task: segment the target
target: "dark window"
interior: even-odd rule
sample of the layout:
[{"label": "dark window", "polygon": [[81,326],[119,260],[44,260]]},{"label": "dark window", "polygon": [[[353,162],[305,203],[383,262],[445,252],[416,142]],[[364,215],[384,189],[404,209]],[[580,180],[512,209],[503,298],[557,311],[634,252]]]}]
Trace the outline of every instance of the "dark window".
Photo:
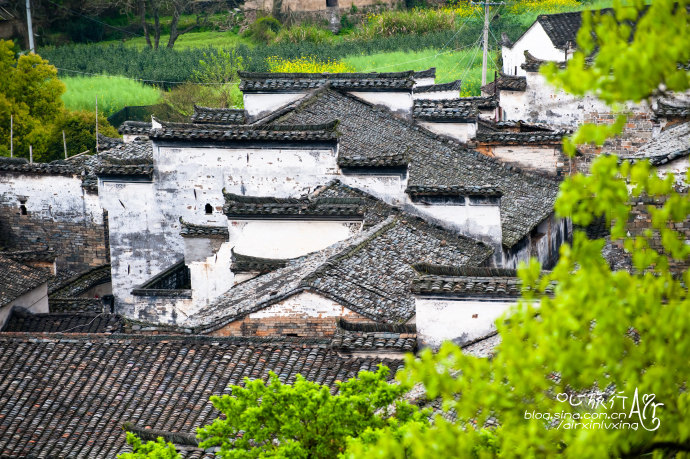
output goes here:
[{"label": "dark window", "polygon": [[26,215],[28,214],[26,206],[23,204],[21,205],[20,206],[20,211],[21,215]]},{"label": "dark window", "polygon": [[496,206],[500,204],[500,200],[498,197],[484,196],[470,196],[469,201],[470,205],[477,206]]},{"label": "dark window", "polygon": [[514,76],[515,75],[517,75],[517,66],[515,66]]},{"label": "dark window", "polygon": [[208,214],[212,214],[213,210],[212,206],[208,203],[205,206],[205,213]]},{"label": "dark window", "polygon": [[462,206],[466,205],[465,204],[465,198],[461,196],[429,196],[422,195],[418,196],[413,196],[411,201],[418,203],[428,205]]},{"label": "dark window", "polygon": [[326,0],[326,6],[329,7],[337,7],[338,5],[338,1],[336,0]]}]

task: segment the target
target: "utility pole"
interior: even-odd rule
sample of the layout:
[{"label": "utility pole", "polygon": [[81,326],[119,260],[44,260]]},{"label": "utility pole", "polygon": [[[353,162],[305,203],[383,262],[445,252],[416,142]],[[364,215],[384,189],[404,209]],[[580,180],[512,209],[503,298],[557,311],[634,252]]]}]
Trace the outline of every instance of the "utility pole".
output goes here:
[{"label": "utility pole", "polygon": [[488,49],[489,18],[489,5],[485,0],[484,5],[484,16],[483,39],[483,49],[482,72],[482,77],[481,84],[482,86],[486,85],[487,81],[487,71]]},{"label": "utility pole", "polygon": [[489,17],[490,10],[489,6],[496,5],[501,5],[505,3],[501,2],[491,2],[487,0],[482,1],[484,2],[471,2],[472,6],[482,5],[484,9],[483,43],[482,77],[481,84],[482,86],[486,85],[487,81],[488,49],[489,26],[490,22],[490,15]]},{"label": "utility pole", "polygon": [[26,8],[27,24],[29,43],[30,52],[35,52],[34,41],[33,31],[32,27],[31,12],[30,0],[26,0]]},{"label": "utility pole", "polygon": [[96,130],[96,154],[98,154],[99,150],[98,128],[98,99],[96,95],[96,126],[95,124]]}]

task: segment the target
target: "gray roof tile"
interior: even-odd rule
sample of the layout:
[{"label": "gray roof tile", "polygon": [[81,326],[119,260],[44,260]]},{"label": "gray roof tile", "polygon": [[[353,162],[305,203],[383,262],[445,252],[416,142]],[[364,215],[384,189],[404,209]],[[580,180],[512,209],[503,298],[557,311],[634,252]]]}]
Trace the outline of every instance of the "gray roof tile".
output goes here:
[{"label": "gray roof tile", "polygon": [[[52,275],[46,271],[33,268],[17,262],[6,256],[0,254],[0,307],[7,305],[21,296],[35,289],[48,281]],[[31,305],[21,305],[25,307]]]}]

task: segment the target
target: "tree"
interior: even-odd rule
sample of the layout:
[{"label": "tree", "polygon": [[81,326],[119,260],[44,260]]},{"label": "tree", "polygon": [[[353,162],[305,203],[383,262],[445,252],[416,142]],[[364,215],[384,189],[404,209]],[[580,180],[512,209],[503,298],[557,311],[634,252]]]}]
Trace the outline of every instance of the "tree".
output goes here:
[{"label": "tree", "polygon": [[[634,271],[612,271],[601,253],[605,240],[588,240],[584,234],[576,231],[572,244],[562,246],[559,261],[551,273],[542,274],[536,260],[518,270],[525,287],[523,299],[506,320],[496,321],[502,340],[491,360],[464,355],[457,347],[447,342],[436,355],[426,350],[417,359],[409,357],[399,378],[406,383],[423,383],[429,398],[442,397],[447,408],[455,409],[458,421],[451,423],[439,418],[425,431],[415,425],[403,426],[404,435],[379,432],[375,444],[353,439],[347,457],[409,457],[403,452],[413,450],[415,457],[546,457],[560,455],[571,457],[637,457],[642,455],[687,457],[690,452],[690,395],[687,389],[690,373],[687,357],[690,352],[690,300],[688,296],[690,247],[676,225],[690,217],[690,198],[674,190],[673,177],[660,178],[647,162],[632,164],[604,154],[593,163],[590,175],[577,174],[564,182],[555,207],[559,215],[572,218],[573,224],[585,226],[603,215],[612,226],[611,239],[622,242],[633,259]],[[616,2],[614,15],[585,14],[578,38],[579,50],[562,73],[551,67],[543,71],[552,81],[575,94],[593,93],[612,104],[644,100],[669,90],[684,91],[690,87],[690,29],[686,1],[656,0],[646,7],[640,1],[627,8]],[[653,228],[638,236],[628,236],[625,226],[630,213],[630,199],[644,195],[658,202],[648,207]],[[569,148],[586,141],[601,144],[621,124],[615,126],[584,126],[570,139]],[[556,285],[553,298],[544,294],[547,285]],[[537,308],[532,299],[542,300]]]},{"label": "tree", "polygon": [[[87,112],[71,112],[65,109],[61,97],[65,90],[65,85],[57,78],[57,69],[35,53],[15,57],[12,42],[0,40],[0,82],[0,156],[10,156],[10,132],[12,128],[12,142],[14,156],[29,158],[29,146],[32,146],[34,161],[46,162],[64,157],[62,132],[65,132],[69,155],[95,148],[95,114]],[[107,121],[105,117],[99,116],[99,128],[101,133],[108,136],[114,136],[118,133]]]},{"label": "tree", "polygon": [[[299,374],[293,384],[283,384],[275,373],[270,372],[267,384],[260,380],[244,379],[244,386],[230,385],[231,395],[211,396],[211,402],[224,416],[197,431],[201,448],[221,447],[216,454],[223,458],[262,458],[273,457],[296,458],[333,458],[344,452],[348,438],[362,436],[365,442],[384,427],[395,436],[401,426],[414,423],[421,429],[428,425],[427,413],[400,398],[410,387],[388,382],[389,369],[381,364],[376,372],[363,371],[346,382],[336,382],[339,392],[333,396],[329,387],[308,381]],[[175,447],[159,439],[157,443],[149,442],[146,451],[140,448],[141,442],[134,434],[128,433],[128,442],[141,452],[142,456],[120,455],[120,459],[154,458],[171,456],[155,456]]]},{"label": "tree", "polygon": [[119,459],[181,459],[182,456],[177,453],[174,444],[167,442],[160,436],[155,442],[151,441],[144,443],[133,433],[127,432],[127,443],[133,447],[133,453],[124,453],[118,456]]},{"label": "tree", "polygon": [[212,404],[225,416],[198,431],[202,447],[221,446],[219,455],[224,458],[253,458],[276,457],[303,458],[332,458],[343,452],[348,438],[362,435],[365,441],[373,430],[386,428],[394,435],[402,425],[412,423],[423,429],[427,424],[426,413],[400,398],[409,388],[404,385],[387,383],[389,368],[380,365],[377,372],[361,371],[357,377],[338,384],[338,393],[334,396],[327,386],[307,381],[300,374],[292,385],[282,383],[277,375],[271,372],[267,385],[261,380],[245,380],[245,386],[231,386],[231,395],[215,396],[211,397]]}]

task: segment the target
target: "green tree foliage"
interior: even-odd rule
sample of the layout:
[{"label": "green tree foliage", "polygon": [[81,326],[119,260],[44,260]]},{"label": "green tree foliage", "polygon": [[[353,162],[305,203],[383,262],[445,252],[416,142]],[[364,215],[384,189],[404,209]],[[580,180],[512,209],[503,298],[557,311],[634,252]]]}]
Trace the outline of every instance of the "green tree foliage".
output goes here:
[{"label": "green tree foliage", "polygon": [[361,371],[357,377],[338,384],[338,393],[333,396],[327,386],[308,381],[299,375],[293,385],[283,384],[275,373],[271,373],[267,385],[261,380],[245,380],[244,386],[231,386],[231,394],[211,397],[212,404],[225,416],[216,420],[210,425],[198,430],[202,447],[220,446],[220,458],[258,458],[273,457],[306,458],[333,458],[345,450],[347,438],[363,435],[366,440],[374,429],[387,428],[394,436],[402,425],[413,423],[421,429],[427,424],[426,414],[400,398],[409,388],[404,385],[387,383],[389,369],[382,365],[376,372]]},{"label": "green tree foliage", "polygon": [[[426,350],[417,359],[409,357],[400,379],[407,383],[423,383],[430,398],[442,397],[446,408],[454,408],[458,421],[451,423],[439,418],[426,431],[415,425],[405,426],[403,436],[380,432],[376,444],[353,440],[348,451],[348,457],[403,458],[410,449],[413,457],[545,457],[561,455],[569,457],[687,457],[690,447],[690,395],[687,389],[690,378],[690,320],[688,290],[690,273],[671,269],[688,265],[690,248],[674,224],[686,220],[690,214],[689,196],[674,191],[672,175],[661,179],[647,162],[622,163],[614,156],[601,156],[594,162],[589,175],[577,174],[563,183],[556,207],[559,215],[572,218],[574,225],[586,225],[602,215],[612,224],[611,240],[622,243],[633,258],[634,272],[612,271],[602,255],[603,240],[588,240],[582,232],[576,232],[572,244],[562,246],[558,264],[551,273],[542,274],[536,260],[518,271],[523,283],[523,300],[497,327],[502,339],[492,360],[464,355],[457,347],[447,342],[436,355]],[[577,94],[594,93],[609,103],[640,101],[669,88],[680,92],[689,88],[686,63],[690,60],[690,46],[687,2],[658,0],[645,8],[639,1],[630,9],[616,3],[616,16],[586,15],[579,36],[581,49],[563,73],[546,70],[552,81]],[[653,228],[640,235],[628,236],[625,226],[630,214],[630,196],[653,198],[658,204],[648,206]],[[599,142],[612,132],[611,127],[586,126],[577,133],[572,142]],[[629,41],[631,28],[627,20],[639,17],[633,41]],[[544,294],[548,285],[556,285],[553,298]],[[486,428],[491,417],[499,427]]]},{"label": "green tree foliage", "polygon": [[127,443],[131,445],[133,449],[133,453],[124,453],[118,456],[119,459],[181,459],[182,456],[178,454],[173,444],[169,442],[166,443],[163,438],[159,437],[156,441],[150,441],[143,443],[137,436],[130,432],[127,432]]},{"label": "green tree foliage", "polygon": [[[62,134],[64,129],[69,154],[77,154],[95,147],[95,115],[87,112],[72,112],[65,110],[61,97],[65,90],[65,86],[57,77],[57,70],[44,59],[33,53],[16,58],[11,41],[0,41],[0,87],[0,155],[9,156],[10,150],[10,127],[13,132],[12,139],[14,156],[29,158],[29,145],[33,147],[33,157],[35,161],[50,161],[64,157]],[[99,133],[114,137],[117,133],[102,115],[99,119]]]}]

